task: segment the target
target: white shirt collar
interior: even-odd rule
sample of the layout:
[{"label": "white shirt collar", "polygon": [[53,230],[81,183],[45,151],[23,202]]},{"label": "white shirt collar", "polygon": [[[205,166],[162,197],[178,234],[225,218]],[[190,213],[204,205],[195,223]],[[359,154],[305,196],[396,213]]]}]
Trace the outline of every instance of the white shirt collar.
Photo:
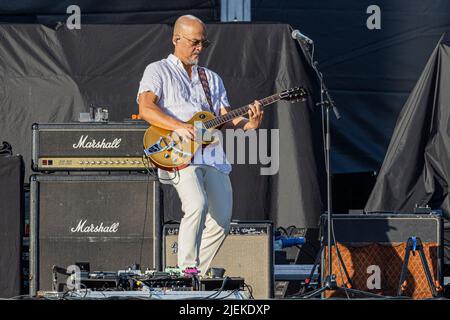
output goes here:
[{"label": "white shirt collar", "polygon": [[[170,61],[179,67],[183,68],[184,69],[183,65],[180,59],[173,54],[168,54],[170,55],[166,58]],[[197,65],[193,65],[192,68],[193,73],[197,71]]]}]

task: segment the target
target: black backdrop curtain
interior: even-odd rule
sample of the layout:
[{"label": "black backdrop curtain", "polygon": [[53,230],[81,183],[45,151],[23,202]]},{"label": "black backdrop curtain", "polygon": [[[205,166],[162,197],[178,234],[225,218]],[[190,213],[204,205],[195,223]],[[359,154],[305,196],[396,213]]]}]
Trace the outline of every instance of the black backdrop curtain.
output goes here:
[{"label": "black backdrop curtain", "polygon": [[[90,104],[108,106],[111,121],[121,121],[137,111],[136,92],[146,64],[166,57],[172,50],[170,25],[82,25],[81,30],[68,30],[64,27],[57,30],[40,25],[0,25],[0,129],[0,136],[11,143],[17,152],[23,155],[29,169],[30,167],[31,139],[31,123],[70,122],[78,118],[79,112],[87,112]],[[261,176],[259,165],[234,165],[231,177],[234,190],[234,219],[272,219],[279,226],[317,227],[318,218],[322,210],[324,182],[323,146],[320,111],[314,107],[317,97],[317,84],[310,67],[297,43],[291,39],[291,28],[284,24],[244,24],[208,24],[208,37],[214,42],[203,54],[200,63],[219,73],[223,78],[232,107],[237,107],[287,88],[300,85],[306,87],[310,94],[308,102],[292,104],[280,102],[266,110],[263,129],[279,129],[280,164],[278,175]],[[173,209],[176,204],[174,190],[165,191],[166,220],[180,218],[179,209]]]},{"label": "black backdrop curtain", "polygon": [[408,213],[413,212],[416,205],[423,206],[428,205],[434,209],[442,208],[447,217],[450,218],[450,200],[449,193],[450,171],[450,107],[448,103],[450,98],[450,35],[448,32],[438,44],[433,52],[414,89],[408,99],[400,115],[389,147],[376,183],[365,209],[367,211],[390,211]]}]

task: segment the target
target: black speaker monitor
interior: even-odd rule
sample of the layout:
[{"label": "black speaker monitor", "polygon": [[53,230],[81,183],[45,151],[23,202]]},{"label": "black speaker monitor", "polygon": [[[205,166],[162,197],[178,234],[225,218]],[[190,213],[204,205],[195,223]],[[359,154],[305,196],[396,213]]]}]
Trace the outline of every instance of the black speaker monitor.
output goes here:
[{"label": "black speaker monitor", "polygon": [[21,156],[0,156],[0,298],[10,298],[21,294],[21,254],[22,238],[24,227],[23,194],[23,162]]}]

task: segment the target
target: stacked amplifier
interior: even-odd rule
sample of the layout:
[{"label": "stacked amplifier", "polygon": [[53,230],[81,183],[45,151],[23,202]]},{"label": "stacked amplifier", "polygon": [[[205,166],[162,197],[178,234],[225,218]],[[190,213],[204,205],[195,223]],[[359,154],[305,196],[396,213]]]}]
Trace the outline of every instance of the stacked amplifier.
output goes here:
[{"label": "stacked amplifier", "polygon": [[91,272],[100,271],[117,271],[137,264],[142,269],[160,270],[160,216],[159,203],[160,195],[159,182],[147,171],[149,164],[143,156],[143,135],[148,126],[141,122],[129,123],[77,123],[55,124],[34,124],[32,128],[33,135],[32,162],[32,169],[41,173],[31,176],[30,187],[30,294],[34,296],[40,291],[58,290],[65,291],[66,278],[60,277],[56,280],[52,269],[56,266],[65,269],[75,265],[89,265]]}]

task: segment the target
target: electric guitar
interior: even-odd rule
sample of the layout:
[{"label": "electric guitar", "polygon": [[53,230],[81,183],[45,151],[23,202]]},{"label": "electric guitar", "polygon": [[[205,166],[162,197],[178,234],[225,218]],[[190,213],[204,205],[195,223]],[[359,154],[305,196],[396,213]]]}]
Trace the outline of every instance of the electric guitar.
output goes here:
[{"label": "electric guitar", "polygon": [[[176,132],[151,125],[146,131],[143,139],[144,153],[156,167],[169,171],[181,170],[190,164],[194,155],[199,148],[216,142],[211,131],[236,118],[247,114],[249,109],[249,104],[240,108],[231,111],[224,115],[216,116],[213,113],[205,111],[198,112],[187,122],[195,126],[197,139],[193,140],[182,139]],[[303,87],[295,87],[259,100],[262,107],[269,105],[281,100],[289,101],[293,103],[306,100],[307,92]]]}]

